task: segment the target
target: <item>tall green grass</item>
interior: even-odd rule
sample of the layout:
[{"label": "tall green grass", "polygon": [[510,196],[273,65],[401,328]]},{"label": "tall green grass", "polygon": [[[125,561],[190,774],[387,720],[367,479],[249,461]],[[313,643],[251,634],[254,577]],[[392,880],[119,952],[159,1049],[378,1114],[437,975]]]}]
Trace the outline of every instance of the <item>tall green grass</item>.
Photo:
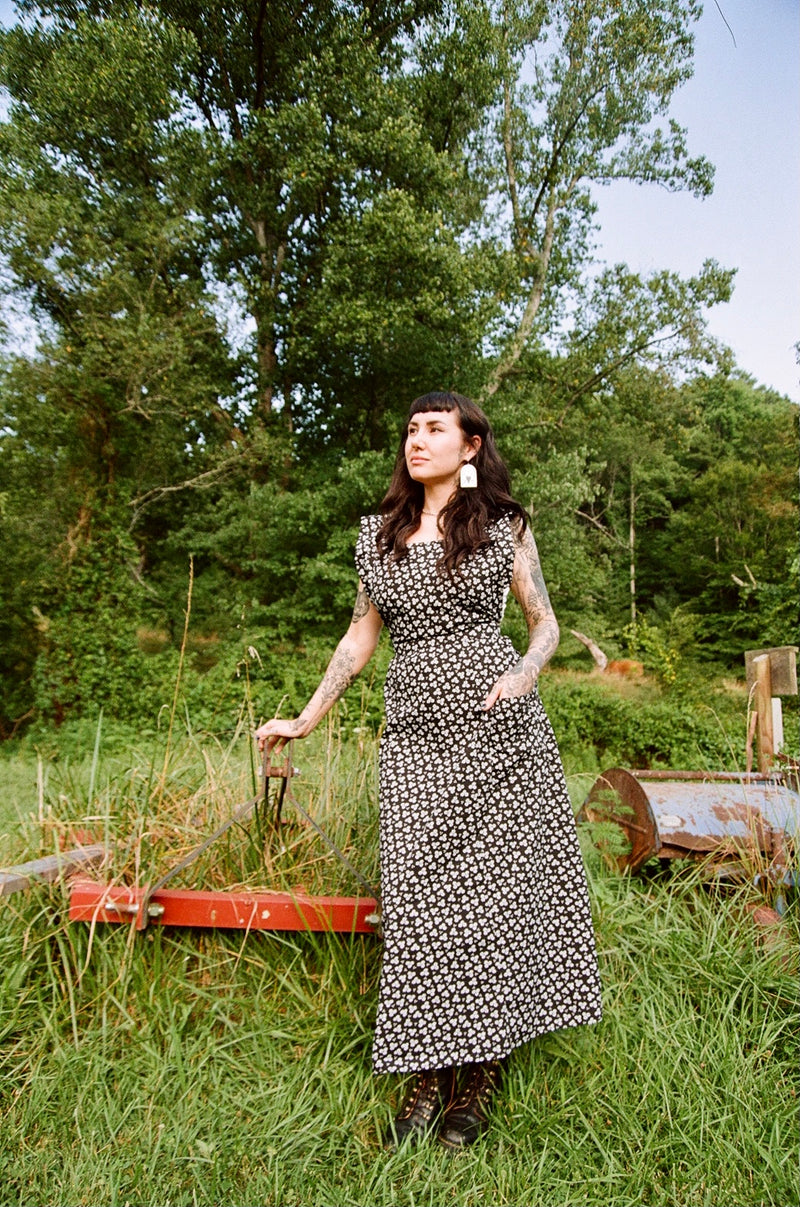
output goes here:
[{"label": "tall green grass", "polygon": [[[15,896],[0,905],[0,1204],[73,1204],[446,1205],[685,1205],[785,1207],[798,1201],[796,914],[791,909],[775,942],[764,946],[746,909],[749,889],[712,894],[694,869],[647,881],[611,875],[586,848],[604,988],[605,1016],[600,1026],[543,1037],[512,1056],[489,1135],[475,1148],[453,1157],[432,1142],[414,1151],[384,1152],[379,1137],[403,1088],[401,1079],[372,1077],[369,1056],[380,960],[377,938],[150,929],[142,935],[120,926],[69,924],[64,886]],[[19,834],[32,842],[93,823],[120,845],[110,875],[132,882],[162,870],[252,790],[254,772],[245,725],[226,745],[189,737],[172,748],[103,756],[101,743],[48,779],[42,823],[35,793]],[[365,871],[375,874],[376,740],[345,719],[322,729],[294,752],[303,772],[294,789]],[[254,824],[237,831],[182,878],[188,885],[287,884],[352,893],[356,888],[314,835],[298,824],[257,838]]]}]

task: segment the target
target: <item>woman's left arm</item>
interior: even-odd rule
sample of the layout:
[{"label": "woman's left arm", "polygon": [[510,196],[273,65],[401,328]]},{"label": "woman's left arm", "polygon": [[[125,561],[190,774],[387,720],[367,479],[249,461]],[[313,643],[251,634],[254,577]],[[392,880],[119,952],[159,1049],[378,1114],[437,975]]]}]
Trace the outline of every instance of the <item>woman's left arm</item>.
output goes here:
[{"label": "woman's left arm", "polygon": [[512,576],[511,590],[523,610],[528,627],[529,639],[527,652],[507,671],[496,682],[485,699],[483,707],[488,711],[498,699],[530,694],[534,689],[540,672],[557,648],[559,639],[559,628],[549,598],[542,574],[537,548],[531,531],[527,527],[517,543]]}]

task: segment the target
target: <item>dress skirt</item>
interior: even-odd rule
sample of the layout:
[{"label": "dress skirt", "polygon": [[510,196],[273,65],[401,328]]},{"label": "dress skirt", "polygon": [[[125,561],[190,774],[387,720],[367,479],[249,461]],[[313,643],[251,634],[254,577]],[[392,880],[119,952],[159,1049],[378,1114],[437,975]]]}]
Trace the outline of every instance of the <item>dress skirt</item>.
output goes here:
[{"label": "dress skirt", "polygon": [[499,628],[514,562],[513,531],[505,519],[493,527],[489,547],[476,553],[454,579],[439,572],[440,542],[415,543],[399,563],[381,556],[374,544],[381,517],[364,517],[355,559],[364,587],[388,626],[395,651],[385,681],[386,725],[380,751],[380,847],[384,950],[373,1051],[375,1072],[403,1072],[501,1058],[537,1034],[598,1021],[601,1011],[595,944],[581,853],[555,737],[537,693],[497,702],[487,713],[481,703],[495,681],[519,656]]}]

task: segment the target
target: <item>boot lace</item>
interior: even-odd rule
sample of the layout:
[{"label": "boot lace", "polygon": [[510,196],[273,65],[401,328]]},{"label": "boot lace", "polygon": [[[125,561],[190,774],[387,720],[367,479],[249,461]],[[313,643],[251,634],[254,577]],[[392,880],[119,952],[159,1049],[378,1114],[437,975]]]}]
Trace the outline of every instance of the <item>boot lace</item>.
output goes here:
[{"label": "boot lace", "polygon": [[452,1104],[451,1111],[471,1109],[477,1106],[485,1106],[498,1086],[500,1066],[498,1062],[487,1062],[472,1065],[462,1088]]},{"label": "boot lace", "polygon": [[440,1086],[438,1071],[422,1071],[415,1075],[405,1101],[397,1118],[399,1120],[408,1119],[416,1109],[426,1115],[432,1114],[439,1104]]}]

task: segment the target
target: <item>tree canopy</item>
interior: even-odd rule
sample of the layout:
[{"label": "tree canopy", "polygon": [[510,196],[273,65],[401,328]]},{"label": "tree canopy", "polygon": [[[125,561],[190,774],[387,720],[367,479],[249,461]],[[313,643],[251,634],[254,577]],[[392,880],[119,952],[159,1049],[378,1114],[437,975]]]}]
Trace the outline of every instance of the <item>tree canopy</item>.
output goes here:
[{"label": "tree canopy", "polygon": [[[403,412],[412,397],[430,388],[458,388],[487,406],[520,498],[530,506],[561,616],[615,642],[638,617],[668,627],[679,608],[705,656],[736,661],[742,643],[792,639],[793,618],[785,582],[793,553],[793,407],[749,381],[707,336],[704,314],[730,296],[734,272],[709,261],[687,279],[662,271],[642,279],[622,265],[596,265],[593,189],[616,178],[707,195],[714,172],[670,115],[670,99],[692,71],[695,0],[528,0],[524,3],[424,0],[201,5],[193,0],[124,5],[96,0],[19,1],[19,22],[0,34],[0,82],[9,103],[0,128],[0,223],[4,297],[36,322],[35,347],[3,357],[0,459],[6,550],[1,586],[4,731],[30,716],[60,717],[108,702],[131,712],[124,688],[160,677],[142,634],[175,651],[192,557],[194,626],[223,652],[260,633],[272,645],[331,638],[350,604],[352,526],[383,494]],[[239,655],[218,653],[231,676]]]}]

